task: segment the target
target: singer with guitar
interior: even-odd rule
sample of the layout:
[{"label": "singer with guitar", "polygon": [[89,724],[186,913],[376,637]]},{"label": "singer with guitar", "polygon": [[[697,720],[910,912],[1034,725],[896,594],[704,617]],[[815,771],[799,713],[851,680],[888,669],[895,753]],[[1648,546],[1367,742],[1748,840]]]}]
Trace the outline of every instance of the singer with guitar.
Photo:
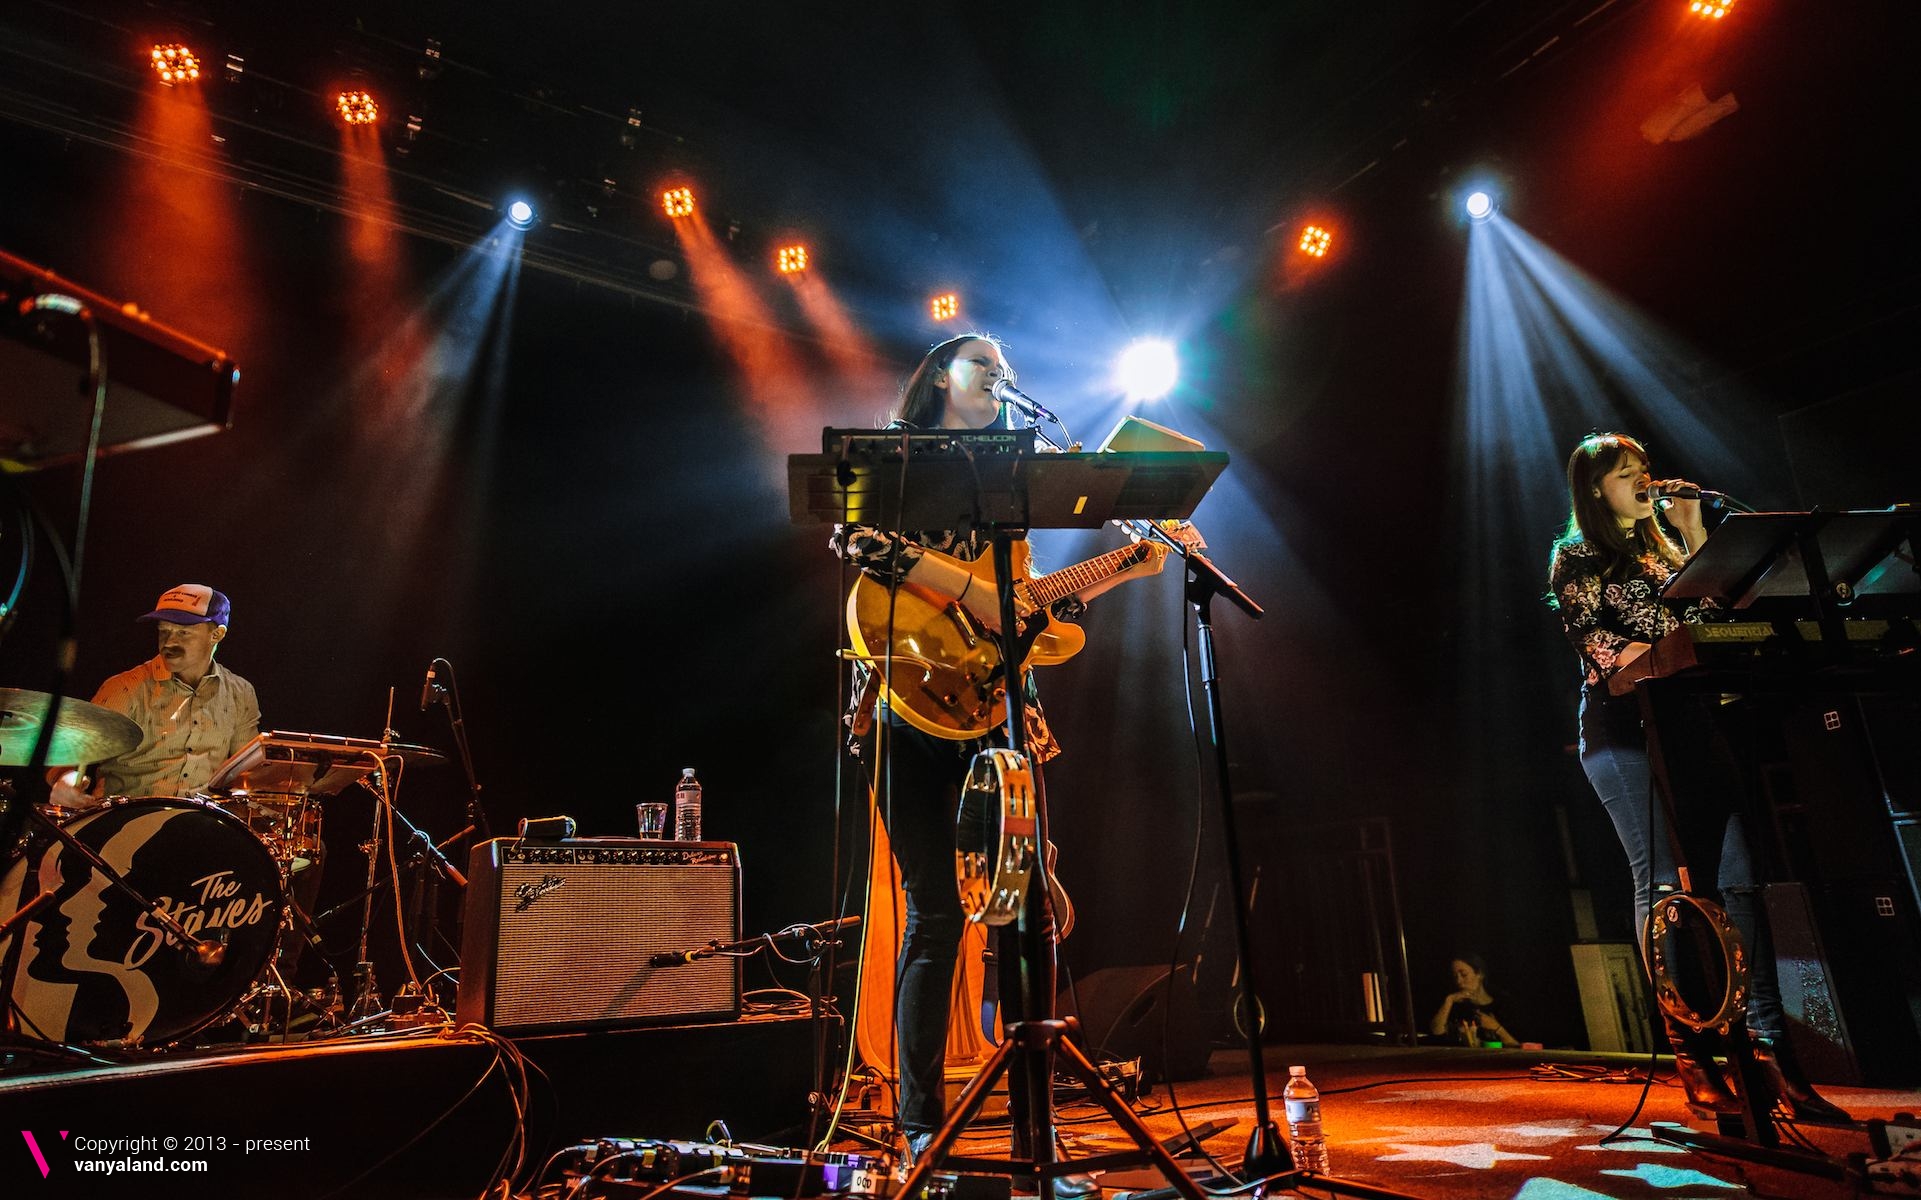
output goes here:
[{"label": "singer with guitar", "polygon": [[[1609,686],[1631,676],[1633,664],[1682,623],[1661,600],[1662,589],[1707,538],[1697,487],[1685,481],[1655,481],[1645,446],[1623,433],[1596,433],[1575,446],[1566,467],[1570,512],[1566,529],[1552,548],[1548,602],[1557,612],[1582,669],[1579,739],[1581,765],[1616,829],[1634,877],[1636,934],[1644,930],[1656,894],[1679,888],[1664,812],[1652,793],[1652,772],[1639,704],[1631,688]],[[1847,1115],[1813,1091],[1791,1053],[1759,886],[1762,878],[1744,828],[1741,772],[1729,742],[1740,735],[1717,695],[1705,703],[1677,705],[1675,729],[1662,725],[1662,744],[1685,752],[1667,755],[1673,775],[1677,758],[1692,764],[1688,787],[1675,786],[1689,804],[1679,822],[1693,881],[1716,894],[1746,949],[1751,973],[1745,1019],[1756,1059],[1776,1096],[1760,1098],[1763,1112],[1779,1099],[1795,1120],[1846,1124]],[[1741,1105],[1713,1061],[1718,1039],[1688,1029],[1661,1010],[1690,1108],[1703,1115],[1738,1113]],[[1710,614],[1712,601],[1705,601],[1682,614],[1690,623]],[[1682,540],[1679,545],[1656,518],[1657,504],[1666,504],[1665,518]]]},{"label": "singer with guitar", "polygon": [[[880,661],[894,638],[893,692],[880,685],[877,666],[856,665],[856,734],[874,724],[887,743],[873,782],[900,875],[907,916],[897,964],[896,1017],[900,1090],[897,1120],[911,1158],[924,1150],[944,1118],[943,1065],[953,979],[965,921],[956,882],[957,819],[985,822],[990,815],[959,813],[963,779],[974,756],[1003,728],[1005,673],[979,633],[998,633],[1000,611],[986,530],[939,530],[900,534],[859,524],[837,527],[832,547],[862,573],[848,606],[859,653]],[[929,350],[902,386],[891,429],[983,429],[1011,423],[994,386],[1014,377],[998,339],[970,332],[945,340]],[[1019,665],[1061,661],[1081,646],[1081,632],[1073,626],[1089,600],[1128,578],[1160,572],[1166,550],[1145,540],[1128,551],[1045,577],[1016,582],[1026,652]],[[1030,671],[1016,682],[1024,707],[1027,750],[1038,789],[1041,763],[1060,752],[1039,707]],[[1002,1003],[1009,1022],[1022,1019],[1019,991],[1011,971],[1003,973]],[[1016,925],[996,929],[1000,961],[1019,959]],[[1010,1076],[1018,1130],[1027,1101],[1019,1071]],[[1054,983],[1050,952],[1035,994],[1053,995]],[[1016,573],[1025,574],[1025,542],[1017,544]],[[908,633],[921,654],[908,661]]]}]

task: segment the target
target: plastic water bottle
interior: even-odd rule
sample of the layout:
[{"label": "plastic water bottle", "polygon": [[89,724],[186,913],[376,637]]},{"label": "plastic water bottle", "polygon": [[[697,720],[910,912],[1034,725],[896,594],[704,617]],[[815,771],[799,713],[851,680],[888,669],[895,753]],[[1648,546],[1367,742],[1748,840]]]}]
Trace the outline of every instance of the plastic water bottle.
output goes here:
[{"label": "plastic water bottle", "polygon": [[1297,1169],[1323,1174],[1329,1172],[1329,1155],[1322,1127],[1320,1097],[1317,1087],[1307,1078],[1305,1066],[1291,1066],[1283,1094],[1292,1152]]},{"label": "plastic water bottle", "polygon": [[685,767],[675,790],[675,839],[682,841],[700,841],[702,830],[702,786],[696,777],[694,767]]}]

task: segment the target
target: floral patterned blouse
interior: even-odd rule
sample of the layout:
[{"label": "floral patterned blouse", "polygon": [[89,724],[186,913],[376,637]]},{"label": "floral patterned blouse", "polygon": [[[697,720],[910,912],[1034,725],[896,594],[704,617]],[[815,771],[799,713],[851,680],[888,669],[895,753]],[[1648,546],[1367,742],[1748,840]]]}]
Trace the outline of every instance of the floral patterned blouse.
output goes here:
[{"label": "floral patterned blouse", "polygon": [[1689,607],[1680,619],[1660,599],[1661,590],[1678,570],[1653,553],[1641,556],[1632,573],[1616,581],[1604,581],[1601,552],[1576,536],[1555,542],[1550,569],[1550,600],[1560,613],[1564,632],[1581,658],[1584,687],[1597,687],[1619,667],[1619,655],[1632,641],[1653,644],[1680,627],[1683,618],[1691,622],[1715,606],[1708,600]]}]

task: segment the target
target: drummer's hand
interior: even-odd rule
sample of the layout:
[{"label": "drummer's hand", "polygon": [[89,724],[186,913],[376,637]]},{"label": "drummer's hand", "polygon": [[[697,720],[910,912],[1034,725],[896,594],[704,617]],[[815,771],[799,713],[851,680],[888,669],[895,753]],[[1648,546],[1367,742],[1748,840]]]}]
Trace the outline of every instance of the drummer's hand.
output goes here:
[{"label": "drummer's hand", "polygon": [[76,771],[65,771],[54,780],[50,789],[50,803],[57,806],[78,809],[94,807],[96,801],[87,791],[91,781]]}]

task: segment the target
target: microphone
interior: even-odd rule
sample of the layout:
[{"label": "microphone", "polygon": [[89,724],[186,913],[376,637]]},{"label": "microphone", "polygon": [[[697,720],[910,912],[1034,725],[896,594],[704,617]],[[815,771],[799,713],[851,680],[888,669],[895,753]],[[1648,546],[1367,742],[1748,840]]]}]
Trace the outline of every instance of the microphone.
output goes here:
[{"label": "microphone", "polygon": [[1001,403],[1015,407],[1032,418],[1045,419],[1059,423],[1059,419],[1049,410],[1019,389],[1009,380],[1001,378],[994,383],[990,390],[995,399]]},{"label": "microphone", "polygon": [[424,712],[431,706],[434,701],[444,694],[444,690],[436,682],[436,668],[438,664],[438,659],[429,665],[426,673],[420,700],[420,711]]},{"label": "microphone", "polygon": [[651,955],[649,959],[649,965],[658,968],[670,967],[691,964],[701,957],[697,949],[683,952],[662,952]]}]

